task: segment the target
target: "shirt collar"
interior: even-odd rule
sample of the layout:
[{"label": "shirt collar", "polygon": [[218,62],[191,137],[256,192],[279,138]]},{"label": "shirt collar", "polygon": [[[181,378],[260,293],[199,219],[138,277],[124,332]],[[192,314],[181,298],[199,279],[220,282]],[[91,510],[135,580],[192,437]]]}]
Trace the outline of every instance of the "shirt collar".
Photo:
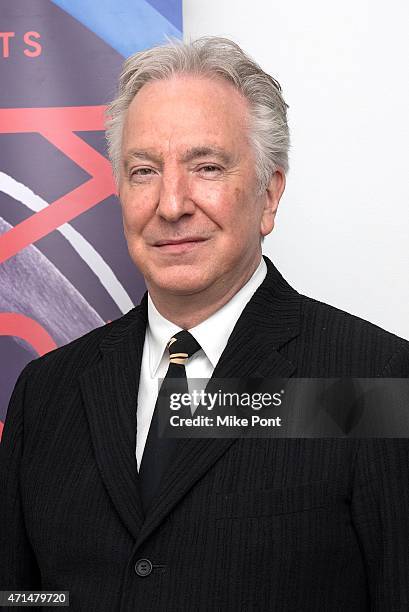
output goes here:
[{"label": "shirt collar", "polygon": [[[259,265],[251,277],[243,287],[222,307],[207,319],[189,330],[201,346],[204,352],[214,368],[219,360],[233,329],[245,306],[265,278],[267,271],[266,264],[262,256]],[[151,376],[155,377],[170,337],[182,329],[162,316],[156,308],[148,293],[148,321],[147,336],[149,348],[149,363]]]},{"label": "shirt collar", "polygon": [[149,364],[151,377],[155,377],[163,356],[167,344],[172,336],[182,329],[176,325],[169,321],[160,314],[153,303],[148,292],[148,318],[147,337],[149,349]]}]

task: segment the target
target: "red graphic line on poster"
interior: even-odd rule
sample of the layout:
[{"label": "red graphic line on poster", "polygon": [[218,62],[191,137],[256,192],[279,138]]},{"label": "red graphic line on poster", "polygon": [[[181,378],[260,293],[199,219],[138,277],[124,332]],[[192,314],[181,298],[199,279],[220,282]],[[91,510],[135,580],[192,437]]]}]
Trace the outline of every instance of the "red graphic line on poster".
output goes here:
[{"label": "red graphic line on poster", "polygon": [[[0,313],[0,335],[7,336],[18,337],[24,340],[33,347],[36,352],[40,356],[58,347],[53,339],[43,327],[36,321],[25,315],[16,313]],[[4,424],[0,420],[0,442]]]},{"label": "red graphic line on poster", "polygon": [[53,202],[46,208],[34,214],[0,236],[0,264],[26,247],[42,238],[60,226],[76,217],[116,192],[110,165],[107,159],[75,134],[76,131],[96,131],[104,129],[104,116],[105,106],[87,107],[0,109],[0,133],[20,133],[35,132],[39,133],[88,173],[92,178]]},{"label": "red graphic line on poster", "polygon": [[50,335],[38,322],[23,314],[6,312],[0,313],[0,335],[7,336],[18,337],[26,341],[36,351],[39,357],[58,347]]}]

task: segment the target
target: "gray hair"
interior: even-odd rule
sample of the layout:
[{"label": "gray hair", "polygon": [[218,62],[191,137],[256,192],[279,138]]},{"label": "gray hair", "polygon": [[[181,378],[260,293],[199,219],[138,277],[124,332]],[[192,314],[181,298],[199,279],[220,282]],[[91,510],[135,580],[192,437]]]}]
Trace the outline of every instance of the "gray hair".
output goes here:
[{"label": "gray hair", "polygon": [[189,43],[174,41],[134,54],[125,61],[120,77],[118,94],[107,110],[106,133],[109,154],[116,179],[118,182],[120,164],[122,131],[125,114],[134,97],[145,84],[151,81],[168,79],[177,74],[188,74],[221,78],[231,83],[248,101],[250,108],[250,130],[249,137],[253,147],[256,161],[256,172],[261,190],[266,188],[273,174],[278,167],[287,172],[288,166],[289,132],[287,121],[287,105],[282,96],[280,83],[262,70],[258,64],[245,54],[239,46],[229,39],[218,37],[203,37]]}]

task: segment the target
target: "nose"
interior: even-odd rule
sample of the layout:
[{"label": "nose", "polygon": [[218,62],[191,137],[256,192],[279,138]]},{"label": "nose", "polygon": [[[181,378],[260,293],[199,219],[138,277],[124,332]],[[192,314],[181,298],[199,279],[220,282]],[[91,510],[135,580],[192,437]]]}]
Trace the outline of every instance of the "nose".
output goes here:
[{"label": "nose", "polygon": [[193,215],[195,208],[195,204],[189,196],[189,191],[188,178],[183,171],[173,168],[163,172],[162,177],[158,204],[156,213],[169,222],[175,222],[185,215]]}]

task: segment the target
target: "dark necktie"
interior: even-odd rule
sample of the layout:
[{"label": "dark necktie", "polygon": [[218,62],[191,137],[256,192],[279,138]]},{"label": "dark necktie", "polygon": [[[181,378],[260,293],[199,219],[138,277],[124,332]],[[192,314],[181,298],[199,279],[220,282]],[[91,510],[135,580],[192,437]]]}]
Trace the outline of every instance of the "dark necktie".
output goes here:
[{"label": "dark necktie", "polygon": [[[167,421],[163,417],[163,410],[169,417],[170,394],[175,393],[182,394],[188,392],[185,364],[189,358],[201,348],[193,336],[185,329],[173,336],[168,343],[167,347],[169,354],[169,364],[167,372],[159,391],[146,442],[139,471],[139,482],[141,497],[145,512],[148,510],[154,496],[158,489],[163,472],[169,464],[178,442],[176,438],[163,437],[163,423]],[[178,412],[179,416],[191,416],[190,407],[185,407],[186,413]],[[162,418],[159,417],[162,410]]]}]

